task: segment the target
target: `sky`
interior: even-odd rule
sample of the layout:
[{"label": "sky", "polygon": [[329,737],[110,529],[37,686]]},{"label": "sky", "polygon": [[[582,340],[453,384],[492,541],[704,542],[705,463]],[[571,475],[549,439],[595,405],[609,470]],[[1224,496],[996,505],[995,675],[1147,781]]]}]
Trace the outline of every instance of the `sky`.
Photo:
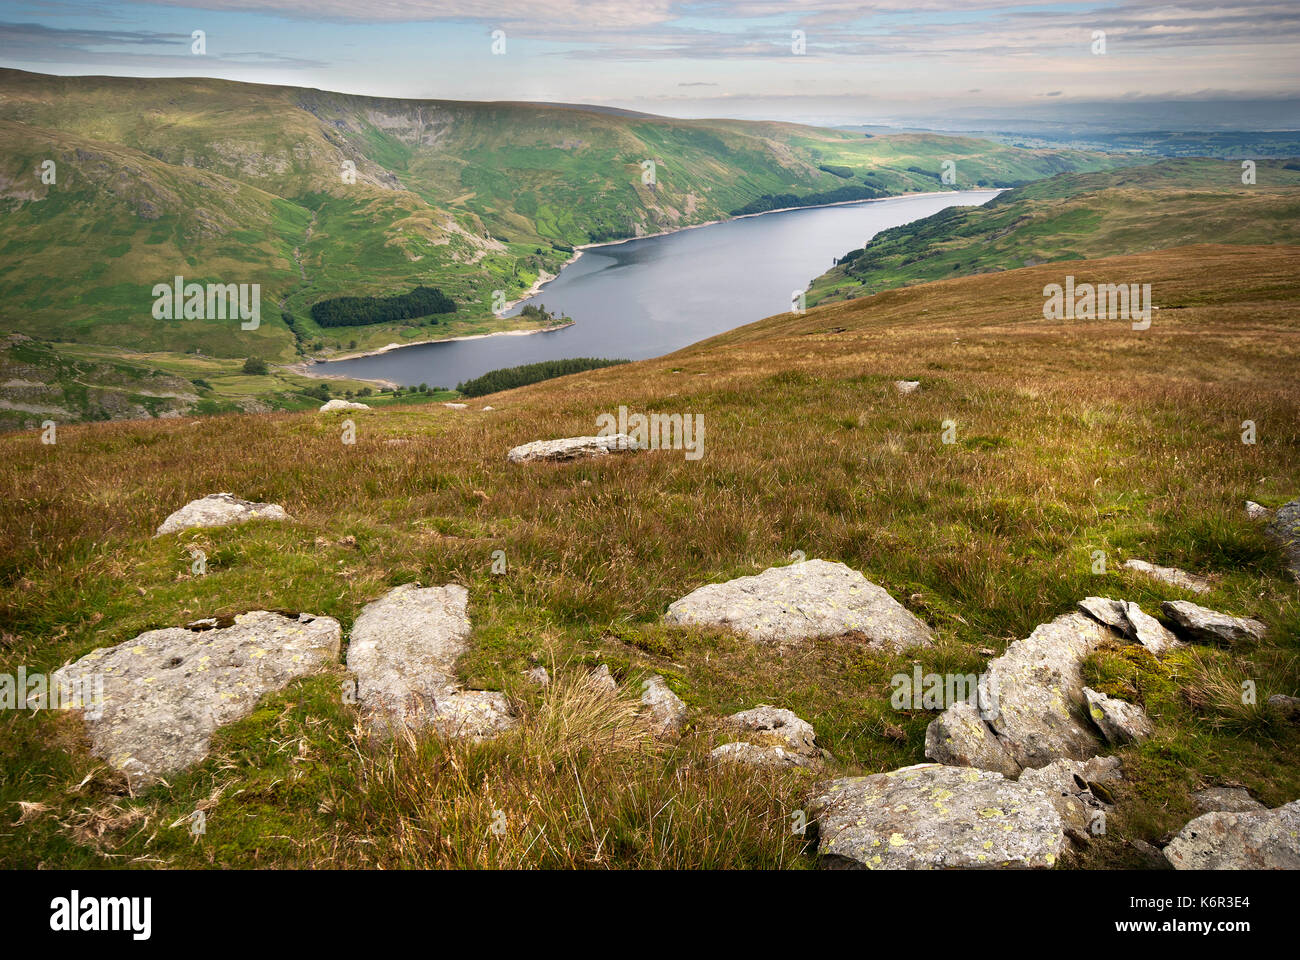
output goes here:
[{"label": "sky", "polygon": [[[724,116],[822,123],[895,123],[925,117],[1021,111],[1046,115],[1074,103],[1268,100],[1300,96],[1300,0],[1093,0],[1065,3],[970,0],[594,0],[206,0],[202,3],[0,0],[0,65],[44,73],[132,76],[208,76],[394,97],[594,103],[683,117]],[[203,31],[203,50],[195,51],[194,31]]]}]

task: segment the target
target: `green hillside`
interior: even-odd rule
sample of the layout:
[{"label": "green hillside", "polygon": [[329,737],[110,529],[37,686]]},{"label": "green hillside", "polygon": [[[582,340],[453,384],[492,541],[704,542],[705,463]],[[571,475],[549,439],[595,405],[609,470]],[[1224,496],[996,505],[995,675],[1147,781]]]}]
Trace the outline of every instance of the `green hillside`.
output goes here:
[{"label": "green hillside", "polygon": [[[941,162],[954,159],[958,186],[1011,184],[1069,170],[1100,169],[1112,159],[1078,151],[1027,150],[959,137],[916,135],[873,137],[780,123],[678,120],[528,104],[393,100],[216,80],[56,77],[0,69],[0,290],[8,329],[39,338],[231,358],[254,354],[281,362],[311,356],[527,325],[491,315],[494,290],[514,301],[566,262],[574,245],[646,234],[719,219],[768,198],[790,195],[802,203],[845,188],[855,198],[941,188]],[[188,282],[261,284],[262,322],[255,332],[225,320],[154,320],[151,287],[178,275]],[[435,287],[458,303],[455,313],[323,331],[309,317],[311,304],[330,297],[403,294],[420,285]],[[56,162],[56,183],[43,183],[38,169],[46,159]],[[643,183],[643,161],[654,161],[654,184]]]},{"label": "green hillside", "polygon": [[1063,174],[1006,192],[982,207],[951,208],[919,221],[879,233],[865,249],[849,251],[834,268],[815,280],[808,294],[809,304],[845,300],[904,285],[1038,264],[1148,251],[1195,243],[1300,244],[1300,165],[1290,161],[1258,161],[1255,185],[1242,185],[1240,161],[1171,158],[1151,165],[1080,174]]}]

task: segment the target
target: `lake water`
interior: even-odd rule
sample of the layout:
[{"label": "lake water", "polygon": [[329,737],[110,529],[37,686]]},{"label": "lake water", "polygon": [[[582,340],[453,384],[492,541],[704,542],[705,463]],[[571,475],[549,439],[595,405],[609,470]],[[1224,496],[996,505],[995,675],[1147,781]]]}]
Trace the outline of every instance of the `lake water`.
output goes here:
[{"label": "lake water", "polygon": [[557,331],[406,346],[376,355],[318,364],[318,372],[393,381],[401,384],[451,387],[491,370],[546,360],[579,357],[642,359],[663,355],[714,335],[790,309],[791,294],[831,267],[833,258],[865,244],[876,232],[923,218],[951,206],[986,204],[998,191],[984,190],[899,198],[765,214],[587,250],[535,296],[509,311],[516,314],[527,303],[544,304],[549,312],[571,316],[577,323]]}]

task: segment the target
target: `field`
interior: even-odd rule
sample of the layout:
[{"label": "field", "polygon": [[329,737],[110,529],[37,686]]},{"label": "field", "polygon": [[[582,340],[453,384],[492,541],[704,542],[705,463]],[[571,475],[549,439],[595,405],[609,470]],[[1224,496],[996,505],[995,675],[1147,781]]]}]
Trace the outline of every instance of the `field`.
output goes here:
[{"label": "field", "polygon": [[[929,713],[891,709],[889,678],[900,671],[977,672],[990,657],[1089,594],[1128,598],[1153,613],[1163,598],[1192,598],[1120,568],[1126,557],[1176,565],[1215,579],[1205,605],[1267,622],[1267,640],[1230,649],[1192,648],[1158,662],[1129,648],[1104,649],[1086,665],[1094,687],[1144,705],[1157,727],[1151,740],[1118,751],[1126,772],[1109,825],[1070,865],[1137,866],[1132,840],[1157,840],[1192,817],[1189,791],[1209,783],[1238,782],[1271,807],[1300,797],[1300,731],[1240,699],[1240,681],[1255,680],[1259,696],[1300,693],[1300,599],[1276,549],[1242,510],[1246,498],[1274,507],[1300,495],[1299,254],[1295,247],[1246,243],[1186,246],[1074,263],[1051,263],[897,289],[758,322],[660,359],[590,371],[474,400],[466,410],[400,405],[356,413],[357,443],[341,443],[338,419],[310,412],[61,426],[54,446],[30,432],[0,437],[0,671],[46,670],[149,629],[255,608],[301,610],[340,618],[346,633],[361,607],[401,582],[466,584],[475,631],[457,672],[469,687],[506,690],[523,717],[519,730],[479,745],[414,736],[391,746],[364,736],[340,693],[343,670],[297,682],[218,735],[208,761],[138,796],[88,751],[73,717],[3,712],[0,859],[6,866],[263,867],[429,866],[806,867],[814,862],[789,824],[813,790],[807,775],[722,768],[707,761],[720,716],[764,702],[795,710],[836,758],[831,773],[877,772],[920,761]],[[911,657],[868,650],[851,636],[784,652],[714,631],[666,629],[659,620],[667,604],[697,586],[785,563],[795,550],[860,569],[934,628],[940,643]],[[664,449],[563,465],[509,465],[504,453],[524,441],[586,434],[622,404],[636,411],[701,414],[707,426],[700,460]],[[1041,291],[1069,271],[1081,282],[1151,283],[1157,314],[1145,332],[1124,321],[1046,322]],[[150,537],[161,519],[186,501],[218,490],[283,504],[294,520]],[[691,708],[687,737],[673,745],[652,742],[631,716],[642,674],[659,672]],[[594,694],[588,670],[608,663],[625,694],[608,701]],[[555,678],[546,691],[525,683],[520,671],[544,663]],[[207,834],[194,838],[185,828],[194,809],[206,811]],[[206,551],[208,574],[191,574],[189,545]],[[920,393],[899,397],[893,379],[920,379]],[[1257,424],[1257,443],[1242,443],[1244,420]],[[506,573],[491,573],[495,550],[505,551]],[[1096,550],[1108,558],[1104,575],[1091,572]],[[949,419],[957,442],[941,442]]]}]

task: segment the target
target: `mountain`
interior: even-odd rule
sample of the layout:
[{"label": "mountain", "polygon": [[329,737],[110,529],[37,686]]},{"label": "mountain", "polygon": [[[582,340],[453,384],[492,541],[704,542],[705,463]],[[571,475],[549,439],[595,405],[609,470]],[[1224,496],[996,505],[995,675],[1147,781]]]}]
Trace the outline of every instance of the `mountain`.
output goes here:
[{"label": "mountain", "polygon": [[1257,161],[1254,184],[1243,184],[1241,160],[1177,159],[1101,172],[1060,175],[1010,190],[981,207],[951,208],[924,219],[879,233],[866,247],[846,252],[835,266],[813,282],[806,297],[811,304],[859,297],[897,286],[1050,262],[1141,252],[1198,243],[1300,244],[1300,162],[1279,160]]},{"label": "mountain", "polygon": [[[283,360],[523,325],[492,316],[494,290],[512,301],[567,262],[575,245],[659,232],[790,201],[803,203],[941,189],[941,163],[955,161],[958,186],[1007,185],[1064,171],[1099,169],[1115,162],[1106,156],[1070,150],[1027,150],[961,137],[918,134],[870,137],[791,124],[711,120],[689,121],[566,105],[397,100],[217,80],[58,77],[0,69],[0,294],[8,329],[41,339],[75,341],[135,350]],[[154,318],[152,288],[179,275],[187,282],[261,285],[261,324],[254,330],[238,329],[226,319]],[[420,284],[437,287],[459,305],[454,314],[343,328],[322,328],[311,319],[311,304],[331,297],[404,294]],[[55,183],[44,183],[40,170],[53,160]],[[653,183],[642,180],[652,160]]]}]

